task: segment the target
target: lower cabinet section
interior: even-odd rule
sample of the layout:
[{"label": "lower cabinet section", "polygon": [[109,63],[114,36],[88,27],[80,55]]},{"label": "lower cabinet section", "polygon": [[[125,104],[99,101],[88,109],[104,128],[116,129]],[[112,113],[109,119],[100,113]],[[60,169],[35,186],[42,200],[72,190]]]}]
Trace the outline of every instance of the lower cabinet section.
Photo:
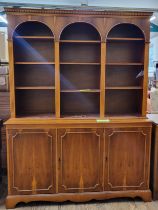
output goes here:
[{"label": "lower cabinet section", "polygon": [[66,201],[64,200],[83,201],[94,199],[98,200],[116,197],[141,197],[146,201],[151,200],[151,193],[149,189],[150,150],[150,144],[151,128],[149,122],[146,126],[131,126],[107,125],[100,128],[91,128],[77,128],[77,126],[72,128],[54,128],[44,129],[32,128],[23,125],[22,128],[18,128],[14,129],[14,126],[7,128],[8,168],[8,190],[7,207],[12,209],[19,201],[27,202],[35,200]]}]

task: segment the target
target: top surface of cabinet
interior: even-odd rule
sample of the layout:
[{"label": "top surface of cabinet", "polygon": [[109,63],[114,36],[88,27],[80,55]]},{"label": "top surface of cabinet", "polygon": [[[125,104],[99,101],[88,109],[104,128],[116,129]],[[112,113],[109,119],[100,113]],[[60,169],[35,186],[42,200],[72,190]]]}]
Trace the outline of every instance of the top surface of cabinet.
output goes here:
[{"label": "top surface of cabinet", "polygon": [[12,117],[42,118],[83,119],[95,119],[107,117],[145,117],[146,113],[147,78],[149,38],[149,18],[152,13],[142,12],[92,11],[50,10],[20,9],[11,9],[6,9],[9,23],[9,29],[10,77],[11,101],[11,107]]}]

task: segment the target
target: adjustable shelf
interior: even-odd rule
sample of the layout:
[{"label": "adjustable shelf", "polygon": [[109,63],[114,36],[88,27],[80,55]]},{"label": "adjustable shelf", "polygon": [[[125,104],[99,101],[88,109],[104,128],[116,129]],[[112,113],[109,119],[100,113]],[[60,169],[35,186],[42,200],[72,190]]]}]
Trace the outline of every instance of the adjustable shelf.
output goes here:
[{"label": "adjustable shelf", "polygon": [[29,87],[31,86],[28,87],[24,86],[26,87],[22,86],[18,86],[20,87],[16,87],[16,90],[55,90],[55,87],[43,86],[36,87],[38,86],[34,87],[36,86]]},{"label": "adjustable shelf", "polygon": [[36,65],[41,64],[39,65],[50,64],[55,64],[55,62],[15,62],[16,65]]},{"label": "adjustable shelf", "polygon": [[143,63],[139,62],[141,63],[127,62],[109,62],[107,63],[106,64],[106,65],[110,65],[113,66],[111,65],[116,66],[120,66],[118,65],[125,66],[141,66],[145,64]]},{"label": "adjustable shelf", "polygon": [[89,89],[82,89],[80,90],[61,90],[61,92],[66,93],[76,93],[80,92],[83,93],[99,93],[100,91],[101,90]]},{"label": "adjustable shelf", "polygon": [[60,43],[85,43],[83,44],[89,43],[93,44],[100,43],[102,42],[98,40],[60,40]]},{"label": "adjustable shelf", "polygon": [[16,39],[44,39],[42,40],[54,39],[54,37],[52,36],[15,36]]},{"label": "adjustable shelf", "polygon": [[136,90],[143,89],[143,87],[138,87],[140,86],[136,87],[131,87],[125,86],[127,87],[122,87],[116,86],[118,87],[106,87],[105,90],[107,89],[108,90]]},{"label": "adjustable shelf", "polygon": [[129,38],[125,37],[111,37],[106,39],[108,40],[106,41],[144,41],[144,38],[133,38],[127,37]]},{"label": "adjustable shelf", "polygon": [[61,65],[102,65],[99,63],[85,62],[84,62],[60,62]]}]

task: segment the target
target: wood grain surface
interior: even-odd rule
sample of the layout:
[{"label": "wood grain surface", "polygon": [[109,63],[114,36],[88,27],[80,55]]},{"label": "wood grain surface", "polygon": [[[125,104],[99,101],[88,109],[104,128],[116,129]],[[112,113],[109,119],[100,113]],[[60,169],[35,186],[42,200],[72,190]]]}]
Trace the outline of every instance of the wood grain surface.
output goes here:
[{"label": "wood grain surface", "polygon": [[[85,203],[78,203],[66,202],[62,203],[44,202],[34,202],[26,204],[21,203],[17,205],[15,209],[20,210],[117,210],[157,210],[158,208],[158,201],[146,202],[141,201],[143,200],[137,199],[129,199],[123,198],[125,199],[114,199],[102,201],[93,201]],[[0,185],[0,210],[5,210],[5,200],[7,193],[7,177],[3,176],[2,178],[2,182]]]}]

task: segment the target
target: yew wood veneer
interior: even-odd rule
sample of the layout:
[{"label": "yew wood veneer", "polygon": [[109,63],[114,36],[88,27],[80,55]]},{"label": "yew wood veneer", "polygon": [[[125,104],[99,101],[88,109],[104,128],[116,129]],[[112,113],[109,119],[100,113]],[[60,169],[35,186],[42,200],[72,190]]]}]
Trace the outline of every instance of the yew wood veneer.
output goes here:
[{"label": "yew wood veneer", "polygon": [[10,69],[10,96],[11,118],[6,122],[7,136],[8,182],[8,195],[6,201],[6,208],[14,208],[18,202],[46,201],[62,202],[68,200],[76,202],[88,201],[94,199],[99,200],[117,197],[140,197],[145,201],[151,201],[151,192],[149,188],[150,168],[151,123],[146,117],[148,65],[149,41],[149,19],[152,13],[147,12],[76,10],[31,9],[7,8],[6,11],[9,24],[8,30]]}]

